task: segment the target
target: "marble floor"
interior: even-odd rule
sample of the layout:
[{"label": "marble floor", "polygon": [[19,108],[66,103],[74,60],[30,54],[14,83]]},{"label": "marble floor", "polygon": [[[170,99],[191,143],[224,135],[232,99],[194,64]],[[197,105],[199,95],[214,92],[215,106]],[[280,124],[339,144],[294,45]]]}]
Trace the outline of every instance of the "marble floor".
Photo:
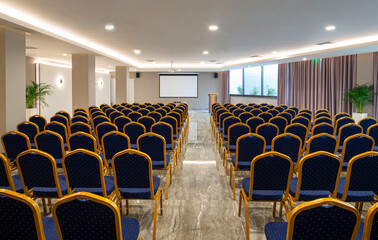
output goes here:
[{"label": "marble floor", "polygon": [[[209,121],[209,112],[190,111],[189,133],[186,145],[176,168],[176,173],[173,177],[173,182],[169,189],[169,199],[163,199],[164,212],[162,216],[158,212],[157,227],[157,239],[183,239],[187,240],[210,239],[245,239],[245,223],[244,206],[242,210],[242,215],[238,218],[238,203],[241,180],[249,175],[249,172],[236,173],[236,200],[233,200],[233,194],[229,182],[229,178],[226,174],[219,154],[216,148]],[[249,231],[250,239],[265,239],[264,230],[265,224],[272,221],[286,221],[286,217],[281,218],[272,216],[272,203],[250,203],[248,208],[249,218]],[[130,214],[126,215],[124,206],[122,217],[132,217],[139,220],[141,228],[140,235],[144,240],[152,239],[154,201],[144,201],[132,200],[130,204]],[[157,171],[153,174],[162,178],[163,195],[165,196],[165,172]],[[366,215],[366,205],[362,215]]]}]

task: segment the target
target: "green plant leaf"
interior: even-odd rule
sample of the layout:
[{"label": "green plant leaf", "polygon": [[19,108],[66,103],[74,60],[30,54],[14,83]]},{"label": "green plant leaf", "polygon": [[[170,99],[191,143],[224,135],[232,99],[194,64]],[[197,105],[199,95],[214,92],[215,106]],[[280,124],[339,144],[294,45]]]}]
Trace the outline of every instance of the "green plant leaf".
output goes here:
[{"label": "green plant leaf", "polygon": [[52,94],[54,92],[52,91],[53,87],[52,86],[45,83],[41,83],[37,84],[36,82],[30,80],[30,84],[26,86],[26,106],[27,108],[31,108],[35,107],[36,103],[39,101],[42,107],[48,106],[47,101],[46,103],[45,97]]},{"label": "green plant leaf", "polygon": [[373,97],[376,93],[374,91],[374,86],[365,84],[360,85],[356,84],[356,87],[349,89],[346,90],[344,96],[344,101],[348,101],[348,102],[352,103],[353,107],[356,109],[357,113],[363,113],[364,108],[366,107],[368,103],[372,102]]}]

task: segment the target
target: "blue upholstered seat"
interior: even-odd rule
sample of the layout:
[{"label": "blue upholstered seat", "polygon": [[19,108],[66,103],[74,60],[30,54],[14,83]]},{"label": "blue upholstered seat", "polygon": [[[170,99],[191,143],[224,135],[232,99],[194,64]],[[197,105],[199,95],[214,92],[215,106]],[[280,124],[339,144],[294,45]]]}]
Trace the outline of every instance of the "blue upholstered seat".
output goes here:
[{"label": "blue upholstered seat", "polygon": [[130,148],[133,149],[137,149],[137,144],[130,144]]},{"label": "blue upholstered seat", "polygon": [[272,150],[272,145],[266,145],[265,150],[266,152],[267,150],[267,152]]},{"label": "blue upholstered seat", "polygon": [[236,151],[236,147],[237,149],[236,145],[230,145],[228,151],[232,153],[235,153]]},{"label": "blue upholstered seat", "polygon": [[140,225],[138,220],[133,218],[121,218],[122,235],[123,239],[124,240],[135,240],[138,238],[140,230]]},{"label": "blue upholstered seat", "polygon": [[[251,162],[249,161],[245,162],[247,161],[238,161],[238,168],[242,170],[249,170],[250,168]],[[236,155],[232,155],[234,156],[231,156],[231,158],[233,166],[237,165],[236,164]]]},{"label": "blue upholstered seat", "polygon": [[[329,197],[329,191],[327,190],[301,190],[300,193],[299,197],[299,201],[307,201],[316,199],[321,198],[325,198]],[[292,178],[290,182],[290,186],[289,191],[290,194],[295,197],[296,195],[298,178]]]},{"label": "blue upholstered seat", "polygon": [[287,231],[288,223],[286,222],[270,222],[265,225],[265,233],[267,240],[286,240]]},{"label": "blue upholstered seat", "polygon": [[175,148],[177,147],[177,142],[173,142],[173,149],[172,148],[172,144],[166,144],[166,149],[167,151],[172,150]]},{"label": "blue upholstered seat", "polygon": [[[34,187],[33,190],[33,194],[38,197],[47,197],[56,198],[58,197],[57,188],[55,187]],[[66,181],[64,175],[58,175],[58,177],[62,194],[63,195],[69,194],[68,193]]]},{"label": "blue upholstered seat", "polygon": [[16,192],[20,193],[24,193],[23,187],[20,175],[13,175],[12,177],[14,184]]},{"label": "blue upholstered seat", "polygon": [[[373,201],[374,199],[374,191],[353,191],[349,190],[345,201],[349,202],[360,201]],[[340,178],[338,187],[337,196],[337,197],[341,199],[344,191],[345,183],[346,179],[344,178]]]},{"label": "blue upholstered seat", "polygon": [[[254,189],[252,193],[252,200],[261,200],[278,201],[282,199],[283,195],[283,191],[281,190],[256,190]],[[244,178],[242,181],[242,186],[247,196],[249,195],[250,183],[250,178]]]},{"label": "blue upholstered seat", "polygon": [[[162,169],[166,167],[164,164],[164,161],[156,161],[152,160],[152,168],[155,169]],[[168,166],[170,163],[170,157],[168,153],[166,156],[166,165]]]},{"label": "blue upholstered seat", "polygon": [[356,240],[362,240],[364,226],[364,222],[361,221],[361,223],[358,231],[356,236]]},{"label": "blue upholstered seat", "polygon": [[57,165],[58,168],[62,168],[63,167],[62,164],[62,158],[58,158],[56,159],[55,160],[55,161]]},{"label": "blue upholstered seat", "polygon": [[[113,176],[104,176],[104,178],[106,190],[107,195],[110,195],[115,189],[115,185]],[[101,195],[102,197],[103,193],[102,188],[77,188],[76,187],[75,192],[89,192],[97,195]]]},{"label": "blue upholstered seat", "polygon": [[[150,188],[120,188],[120,193],[122,197],[127,198],[141,198],[150,199],[151,197],[151,195]],[[153,183],[154,193],[155,195],[160,185],[160,178],[155,176],[153,176]]]},{"label": "blue upholstered seat", "polygon": [[57,240],[59,239],[56,228],[54,222],[53,217],[45,217],[43,218],[42,219],[43,229],[45,234],[45,238],[48,240]]}]

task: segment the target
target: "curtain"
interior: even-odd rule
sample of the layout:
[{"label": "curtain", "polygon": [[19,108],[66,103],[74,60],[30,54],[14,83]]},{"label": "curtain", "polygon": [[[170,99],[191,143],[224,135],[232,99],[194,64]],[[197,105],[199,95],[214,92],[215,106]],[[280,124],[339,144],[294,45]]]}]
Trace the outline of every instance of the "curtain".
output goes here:
[{"label": "curtain", "polygon": [[[374,91],[376,94],[378,91],[378,52],[374,52],[373,55],[373,79]],[[378,94],[377,94],[374,96],[373,111],[373,117],[377,119],[378,117]]]},{"label": "curtain", "polygon": [[283,63],[278,65],[278,82],[277,101],[277,105],[285,104],[286,105],[290,105],[289,98],[289,73],[288,69],[289,65],[288,63]]},{"label": "curtain", "polygon": [[229,85],[229,71],[223,71],[222,76],[222,97],[221,101],[223,105],[224,104],[228,102],[230,102]]}]

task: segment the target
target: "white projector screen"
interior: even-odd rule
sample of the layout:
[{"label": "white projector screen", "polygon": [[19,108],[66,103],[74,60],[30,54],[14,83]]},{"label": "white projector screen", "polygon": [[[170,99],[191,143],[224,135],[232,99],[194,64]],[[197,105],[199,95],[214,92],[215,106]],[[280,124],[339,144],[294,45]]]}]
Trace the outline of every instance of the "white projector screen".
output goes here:
[{"label": "white projector screen", "polygon": [[163,98],[173,97],[198,98],[198,74],[160,74],[160,97]]}]

